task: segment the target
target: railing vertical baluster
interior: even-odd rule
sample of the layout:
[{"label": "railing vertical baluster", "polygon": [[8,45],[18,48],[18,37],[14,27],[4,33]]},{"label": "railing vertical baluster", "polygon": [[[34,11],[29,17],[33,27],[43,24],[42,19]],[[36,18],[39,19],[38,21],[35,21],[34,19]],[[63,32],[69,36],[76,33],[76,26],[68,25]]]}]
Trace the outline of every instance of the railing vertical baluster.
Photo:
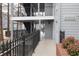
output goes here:
[{"label": "railing vertical baluster", "polygon": [[[5,46],[5,51],[9,51],[8,50],[8,39]],[[10,52],[7,52],[7,55],[8,57],[8,53]]]},{"label": "railing vertical baluster", "polygon": [[1,47],[2,45],[2,53],[4,53],[5,49],[4,45],[4,41],[3,40]]},{"label": "railing vertical baluster", "polygon": [[[19,55],[19,49],[20,51],[19,47],[20,45],[18,45],[18,47],[17,51],[18,49],[18,57]],[[20,43],[20,40],[18,38],[18,44]]]},{"label": "railing vertical baluster", "polygon": [[[17,53],[17,57],[18,55],[18,46],[16,47]],[[18,45],[18,37],[16,42],[17,44]]]},{"label": "railing vertical baluster", "polygon": [[[18,32],[17,30],[17,44],[19,44],[19,43],[18,40],[19,42]],[[17,46],[17,55],[19,55],[19,51],[18,53],[19,49],[19,46]]]},{"label": "railing vertical baluster", "polygon": [[[19,44],[18,41],[18,37],[19,39],[18,34],[18,30],[17,32],[17,44]],[[16,51],[17,49],[17,57],[19,55],[18,48],[19,48],[18,45]]]},{"label": "railing vertical baluster", "polygon": [[0,54],[2,52],[1,41],[0,43]]},{"label": "railing vertical baluster", "polygon": [[[15,57],[16,55],[16,46],[15,48]],[[16,41],[17,37],[15,40],[15,47],[16,45]]]},{"label": "railing vertical baluster", "polygon": [[23,56],[25,56],[25,37],[22,38],[23,42]]},{"label": "railing vertical baluster", "polygon": [[[18,38],[15,38],[14,41],[14,56],[16,56],[16,46],[15,48],[16,44],[16,39]],[[15,35],[15,37],[16,37],[16,36]]]},{"label": "railing vertical baluster", "polygon": [[19,38],[17,38],[18,40],[18,50],[17,48],[18,52],[18,57],[19,55],[19,45],[20,47],[19,43],[20,45],[19,41],[20,42]]},{"label": "railing vertical baluster", "polygon": [[[17,31],[17,36],[16,41],[16,45],[18,45],[18,41],[19,36],[18,35],[19,31]],[[18,46],[16,48],[16,54],[18,57]]]},{"label": "railing vertical baluster", "polygon": [[[14,55],[14,47],[13,49],[13,57]],[[14,39],[13,42],[12,41],[13,44],[13,48],[14,46]]]},{"label": "railing vertical baluster", "polygon": [[15,46],[16,42],[15,44],[16,40],[15,38],[14,43],[14,57],[16,54],[16,50]]},{"label": "railing vertical baluster", "polygon": [[10,57],[11,55],[11,39],[10,41]]},{"label": "railing vertical baluster", "polygon": [[[18,45],[18,47],[16,48],[18,48],[17,51],[19,57],[20,55],[20,45]],[[18,44],[20,43],[21,39],[19,39],[19,34],[17,34],[17,36]]]},{"label": "railing vertical baluster", "polygon": [[33,51],[34,53],[34,36],[33,39],[33,46],[32,44],[33,48],[32,47]]}]

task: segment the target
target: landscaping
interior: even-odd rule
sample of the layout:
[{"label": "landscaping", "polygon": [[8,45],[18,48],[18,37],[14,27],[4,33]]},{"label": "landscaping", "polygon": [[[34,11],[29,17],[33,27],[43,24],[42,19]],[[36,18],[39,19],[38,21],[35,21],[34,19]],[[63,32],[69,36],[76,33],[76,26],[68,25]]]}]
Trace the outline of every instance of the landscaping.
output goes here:
[{"label": "landscaping", "polygon": [[62,43],[56,45],[57,51],[57,56],[70,56],[68,55],[73,56],[79,56],[79,40],[76,39],[72,36],[70,36],[68,37],[64,39],[63,39]]}]

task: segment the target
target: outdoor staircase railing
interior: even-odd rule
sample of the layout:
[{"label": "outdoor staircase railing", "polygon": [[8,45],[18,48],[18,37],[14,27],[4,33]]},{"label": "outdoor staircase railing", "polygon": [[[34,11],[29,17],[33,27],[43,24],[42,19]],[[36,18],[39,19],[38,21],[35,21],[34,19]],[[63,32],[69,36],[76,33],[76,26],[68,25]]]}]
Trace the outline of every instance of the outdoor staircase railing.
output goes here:
[{"label": "outdoor staircase railing", "polygon": [[27,33],[26,30],[14,30],[13,33],[14,33],[13,36],[13,41],[12,39],[5,41],[1,42],[0,45],[0,56],[31,56],[33,53],[36,47],[40,40],[40,32],[39,31],[35,31],[31,33]]}]

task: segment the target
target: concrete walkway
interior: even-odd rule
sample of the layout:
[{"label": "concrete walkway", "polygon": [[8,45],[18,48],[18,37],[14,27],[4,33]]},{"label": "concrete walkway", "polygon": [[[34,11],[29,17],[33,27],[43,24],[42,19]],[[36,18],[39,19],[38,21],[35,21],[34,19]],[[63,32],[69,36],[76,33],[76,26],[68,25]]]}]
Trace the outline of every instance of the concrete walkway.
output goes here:
[{"label": "concrete walkway", "polygon": [[49,39],[45,40],[41,40],[36,48],[34,54],[33,52],[33,56],[56,56],[56,45],[54,41]]}]

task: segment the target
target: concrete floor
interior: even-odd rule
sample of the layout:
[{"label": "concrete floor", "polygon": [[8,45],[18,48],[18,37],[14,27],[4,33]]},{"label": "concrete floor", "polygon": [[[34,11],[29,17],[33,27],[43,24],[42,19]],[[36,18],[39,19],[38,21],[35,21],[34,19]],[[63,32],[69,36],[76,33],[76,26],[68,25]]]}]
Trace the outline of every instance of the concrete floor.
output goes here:
[{"label": "concrete floor", "polygon": [[33,52],[33,56],[56,56],[56,45],[54,41],[50,39],[46,39],[48,40],[41,40],[36,48],[34,54]]}]

